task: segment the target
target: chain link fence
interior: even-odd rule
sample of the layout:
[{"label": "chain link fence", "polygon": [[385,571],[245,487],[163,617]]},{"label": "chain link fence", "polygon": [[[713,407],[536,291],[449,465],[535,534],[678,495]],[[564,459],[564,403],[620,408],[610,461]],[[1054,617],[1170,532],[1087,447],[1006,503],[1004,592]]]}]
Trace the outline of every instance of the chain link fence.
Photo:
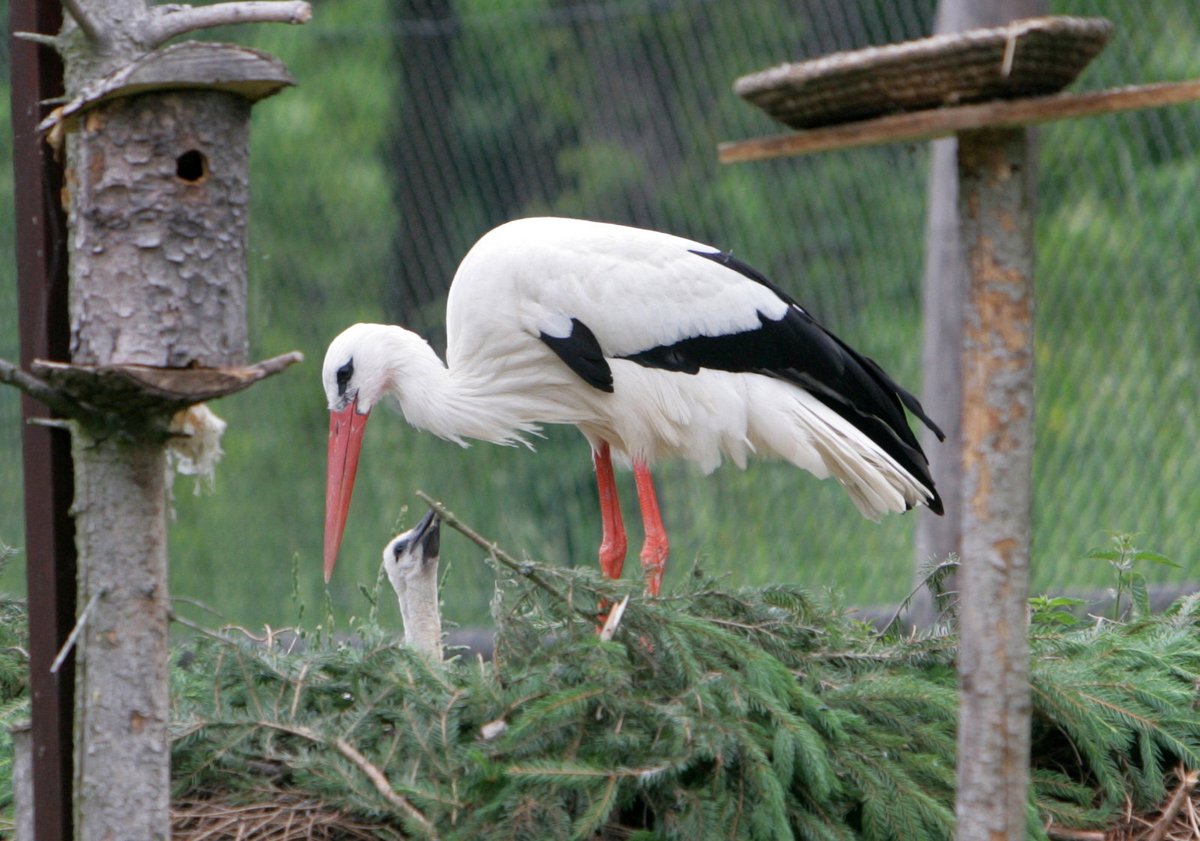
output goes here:
[{"label": "chain link fence", "polygon": [[[832,329],[917,391],[920,383],[920,294],[928,149],[911,144],[725,167],[716,162],[715,144],[782,130],[729,91],[735,77],[781,62],[927,35],[933,27],[935,0],[407,0],[316,3],[313,23],[303,29],[226,33],[283,56],[301,86],[255,107],[250,333],[256,358],[300,347],[309,361],[297,370],[214,407],[231,422],[215,492],[198,497],[179,483],[172,540],[173,588],[246,623],[293,621],[300,609],[287,595],[290,563],[299,603],[317,605],[325,422],[318,368],[329,339],[353,320],[396,321],[423,331],[440,350],[445,292],[461,254],[492,225],[523,215],[573,215],[665,229],[730,249],[777,281]],[[1035,591],[1092,588],[1112,582],[1108,571],[1080,558],[1110,530],[1138,531],[1141,543],[1173,557],[1183,568],[1152,573],[1161,584],[1194,580],[1200,477],[1195,381],[1200,348],[1196,211],[1200,106],[1184,106],[1042,127],[1037,269],[1037,383],[1033,575]],[[599,531],[587,448],[575,432],[551,430],[536,455],[481,444],[464,452],[385,417],[372,425],[332,602],[339,610],[363,611],[357,584],[375,580],[379,550],[391,532],[418,516],[412,491],[424,487],[514,553],[593,564]],[[688,466],[668,465],[659,478],[677,577],[697,566],[745,585],[783,579],[842,589],[851,604],[895,601],[907,593],[913,573],[912,514],[873,525],[860,519],[840,489],[779,465],[725,468],[705,479]],[[1110,17],[1115,37],[1075,87],[1093,88],[1200,77],[1200,11],[1188,0],[1133,4],[1112,0],[1052,2],[1052,12]],[[0,541],[21,543],[18,399],[0,389]],[[477,623],[492,591],[468,544],[449,539],[446,599],[450,619]],[[6,257],[0,287],[0,356],[17,356],[13,261]],[[11,215],[0,215],[0,249],[12,254]],[[8,161],[0,173],[0,195],[11,208]],[[13,570],[0,583],[21,586]]]}]

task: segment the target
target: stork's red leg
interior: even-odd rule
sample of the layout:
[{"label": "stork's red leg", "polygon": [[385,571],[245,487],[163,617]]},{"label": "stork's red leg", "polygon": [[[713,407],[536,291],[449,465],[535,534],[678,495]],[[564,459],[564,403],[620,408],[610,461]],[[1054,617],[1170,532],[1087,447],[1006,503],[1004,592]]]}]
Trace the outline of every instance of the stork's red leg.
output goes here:
[{"label": "stork's red leg", "polygon": [[646,463],[634,461],[634,474],[642,516],[645,538],[640,557],[646,580],[646,590],[652,596],[659,595],[662,578],[669,549],[668,539],[663,524],[650,470]]},{"label": "stork's red leg", "polygon": [[627,549],[627,542],[614,475],[609,444],[605,441],[593,454],[599,497],[599,502],[602,521],[602,538],[599,550],[599,564],[604,575],[613,579],[620,578]]}]

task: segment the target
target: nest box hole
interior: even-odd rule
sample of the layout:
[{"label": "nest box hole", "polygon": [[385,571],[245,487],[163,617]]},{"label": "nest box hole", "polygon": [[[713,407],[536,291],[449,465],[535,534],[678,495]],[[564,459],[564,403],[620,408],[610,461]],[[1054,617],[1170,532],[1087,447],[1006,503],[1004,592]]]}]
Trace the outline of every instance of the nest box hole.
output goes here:
[{"label": "nest box hole", "polygon": [[200,182],[206,177],[208,170],[207,160],[204,154],[197,150],[193,149],[185,152],[178,156],[176,162],[176,175],[182,180],[192,183]]}]

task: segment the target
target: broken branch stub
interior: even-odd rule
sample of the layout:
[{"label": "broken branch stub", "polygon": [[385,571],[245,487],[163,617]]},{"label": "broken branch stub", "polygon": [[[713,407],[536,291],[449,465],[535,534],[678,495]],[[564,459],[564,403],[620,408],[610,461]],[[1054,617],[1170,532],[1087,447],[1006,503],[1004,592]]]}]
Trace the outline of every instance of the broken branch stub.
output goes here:
[{"label": "broken branch stub", "polygon": [[203,29],[246,23],[304,24],[312,18],[312,6],[304,0],[241,0],[198,6],[182,4],[153,4],[145,0],[63,0],[65,15],[62,30],[55,36],[17,31],[16,36],[53,45],[66,60],[65,79],[68,94],[75,95],[94,80],[108,75],[128,65],[172,39]]},{"label": "broken branch stub", "polygon": [[256,102],[296,83],[280,59],[264,52],[231,44],[204,42],[184,42],[141,56],[111,74],[90,82],[66,104],[52,112],[38,127],[41,131],[52,129],[87,109],[107,100],[146,92],[187,89],[216,90],[237,94],[251,102]]},{"label": "broken branch stub", "polygon": [[165,418],[188,406],[236,393],[302,360],[302,354],[294,351],[250,366],[176,369],[136,365],[88,366],[37,360],[32,364],[32,372],[46,387],[84,409],[65,413],[91,426],[119,426],[147,419],[156,420],[165,430]]}]

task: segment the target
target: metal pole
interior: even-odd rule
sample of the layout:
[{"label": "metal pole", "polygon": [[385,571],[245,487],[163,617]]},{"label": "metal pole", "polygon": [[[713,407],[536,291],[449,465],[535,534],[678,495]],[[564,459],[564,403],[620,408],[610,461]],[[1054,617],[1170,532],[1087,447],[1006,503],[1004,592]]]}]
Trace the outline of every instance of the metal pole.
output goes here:
[{"label": "metal pole", "polygon": [[[32,419],[50,416],[44,406],[22,396],[25,511],[25,550],[29,608],[34,810],[34,830],[36,841],[68,841],[72,836],[72,736],[74,681],[74,659],[68,659],[54,675],[49,667],[73,626],[76,595],[75,530],[69,513],[74,491],[69,434],[28,423]],[[34,128],[46,113],[41,101],[62,94],[63,67],[58,55],[51,49],[11,37],[11,88],[20,351],[20,363],[26,369],[35,357],[65,362],[69,357],[65,220],[59,197],[62,185],[62,169]],[[58,33],[62,23],[60,4],[54,0],[11,0],[9,16],[11,32]]]}]

